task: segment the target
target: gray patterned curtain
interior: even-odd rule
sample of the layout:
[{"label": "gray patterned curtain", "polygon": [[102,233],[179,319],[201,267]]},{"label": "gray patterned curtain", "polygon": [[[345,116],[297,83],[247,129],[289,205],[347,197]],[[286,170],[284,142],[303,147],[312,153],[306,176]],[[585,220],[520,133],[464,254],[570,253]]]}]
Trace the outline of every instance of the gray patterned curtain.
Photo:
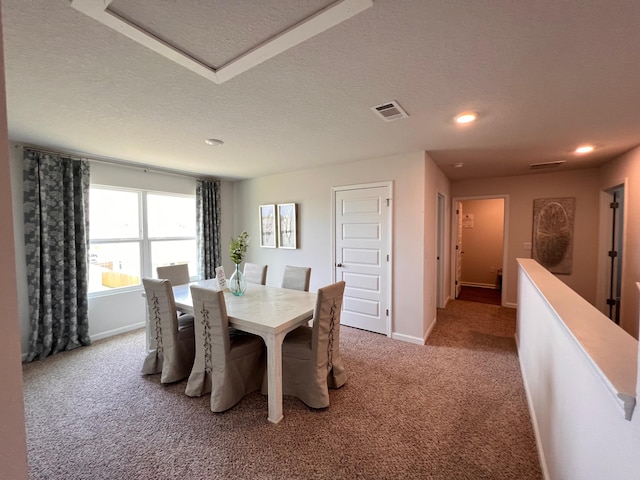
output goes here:
[{"label": "gray patterned curtain", "polygon": [[222,265],[220,234],[220,181],[215,181],[197,180],[196,197],[197,219],[198,267],[198,272],[200,280],[215,278],[215,267]]},{"label": "gray patterned curtain", "polygon": [[57,155],[24,149],[24,167],[23,165],[25,242],[29,303],[30,327],[28,361],[45,358],[49,355],[90,344],[88,318],[88,274],[87,270],[88,226],[89,165],[87,161],[61,157]]}]

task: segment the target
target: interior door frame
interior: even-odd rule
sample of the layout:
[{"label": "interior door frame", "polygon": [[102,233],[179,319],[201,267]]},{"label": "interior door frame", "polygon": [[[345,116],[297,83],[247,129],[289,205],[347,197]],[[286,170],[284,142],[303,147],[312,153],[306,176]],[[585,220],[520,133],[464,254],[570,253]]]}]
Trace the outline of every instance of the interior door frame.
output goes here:
[{"label": "interior door frame", "polygon": [[387,210],[387,223],[388,227],[387,238],[389,253],[388,251],[389,259],[387,263],[387,284],[386,288],[387,302],[389,313],[387,317],[386,336],[391,337],[393,318],[393,304],[392,299],[393,277],[393,209],[394,204],[393,199],[393,181],[379,182],[339,186],[335,186],[331,188],[331,254],[332,264],[331,268],[332,274],[332,282],[336,282],[336,266],[337,262],[336,257],[336,193],[340,191],[355,190],[360,190],[370,188],[387,187],[389,190],[389,207]]},{"label": "interior door frame", "polygon": [[508,262],[509,256],[509,208],[510,194],[497,194],[495,195],[469,196],[457,196],[452,198],[452,204],[451,240],[450,249],[452,261],[451,262],[451,291],[455,292],[455,274],[456,264],[455,249],[457,241],[457,228],[456,207],[457,202],[462,202],[466,200],[481,200],[504,199],[503,233],[502,279],[501,306],[517,306],[507,304],[507,294],[506,296],[509,274]]},{"label": "interior door frame", "polygon": [[[607,254],[611,248],[611,237],[612,223],[611,210],[609,205],[613,198],[612,192],[617,189],[623,189],[624,193],[623,200],[624,206],[628,205],[628,186],[626,177],[621,183],[605,188],[600,188],[599,209],[599,241],[596,292],[596,307],[606,316],[608,316],[608,306],[605,301],[608,298],[610,265],[610,259]],[[626,238],[627,226],[627,216],[623,211],[622,220],[622,228],[623,234],[620,240],[624,246]],[[623,280],[624,282],[624,251],[619,266]]]},{"label": "interior door frame", "polygon": [[446,195],[439,192],[437,194],[437,240],[436,245],[437,249],[436,268],[436,304],[437,308],[445,308],[446,304],[445,291],[445,265],[446,257],[445,253],[446,249],[445,238]]}]

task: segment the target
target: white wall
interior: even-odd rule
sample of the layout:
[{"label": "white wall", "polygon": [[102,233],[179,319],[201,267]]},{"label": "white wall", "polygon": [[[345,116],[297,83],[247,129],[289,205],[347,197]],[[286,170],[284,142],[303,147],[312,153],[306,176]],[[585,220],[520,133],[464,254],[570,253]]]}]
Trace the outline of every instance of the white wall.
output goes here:
[{"label": "white wall", "polygon": [[[640,278],[640,147],[639,147],[600,168],[598,173],[600,190],[607,190],[625,183],[625,197],[624,211],[625,221],[624,225],[623,252],[621,311],[620,325],[635,338],[639,338],[640,323],[637,318],[640,307],[639,295],[635,284]],[[611,242],[609,237],[606,242]]]},{"label": "white wall", "polygon": [[599,203],[598,192],[598,177],[599,173],[597,169],[580,170],[551,173],[457,181],[451,184],[451,197],[464,197],[509,195],[508,241],[505,245],[507,260],[504,266],[504,297],[508,305],[515,305],[517,300],[517,268],[516,257],[531,258],[531,250],[525,249],[524,244],[532,242],[533,200],[539,198],[564,197],[576,197],[576,206],[574,230],[573,270],[571,275],[558,275],[558,278],[595,306],[596,296]]},{"label": "white wall", "polygon": [[[444,216],[442,253],[440,261],[443,275],[440,280],[445,302],[451,297],[450,264],[450,252],[448,247],[450,243],[451,221],[451,204],[450,181],[433,161],[425,151],[425,167],[424,226],[424,290],[423,307],[424,311],[423,322],[423,336],[425,340],[435,325],[437,312],[438,264],[437,256],[438,194],[444,196],[445,209]],[[408,232],[398,232],[399,235],[406,235]]]},{"label": "white wall", "polygon": [[[96,296],[89,299],[89,333],[93,340],[143,327],[145,319],[145,302],[142,296],[142,286],[138,291],[133,291]],[[194,177],[167,174],[137,167],[126,167],[102,162],[92,161],[90,165],[91,184],[96,184],[184,194],[195,194],[196,182]],[[13,213],[14,231],[21,339],[21,347],[23,354],[28,351],[29,315],[27,291],[26,266],[24,251],[23,205],[22,198],[22,148],[12,144],[10,149],[11,159],[11,181],[13,193]],[[222,233],[223,238],[231,235],[232,209],[231,201],[232,195],[232,185],[227,182],[221,182],[222,224]]]},{"label": "white wall", "polygon": [[[392,332],[394,337],[423,344],[425,333],[425,317],[429,317],[428,324],[435,318],[435,267],[425,271],[435,253],[435,233],[438,185],[448,194],[448,182],[425,152],[415,153],[362,161],[251,179],[234,184],[234,236],[246,229],[251,237],[246,261],[268,264],[267,284],[276,286],[280,283],[285,265],[303,265],[312,267],[310,290],[315,290],[333,281],[332,234],[332,187],[387,181],[393,181],[393,244],[392,259],[394,288],[392,294]],[[288,250],[260,248],[259,243],[258,205],[272,203],[296,203],[298,207],[298,250]],[[429,239],[425,240],[425,224],[429,221]],[[429,214],[425,213],[425,204],[429,205]],[[432,179],[426,186],[425,177]],[[228,240],[222,244],[228,248]]]},{"label": "white wall", "polygon": [[20,360],[18,310],[13,229],[12,192],[8,139],[7,131],[6,105],[2,40],[2,23],[0,17],[0,223],[3,232],[0,236],[0,261],[3,266],[0,278],[0,304],[2,308],[0,319],[0,378],[3,384],[0,393],[0,477],[15,480],[27,479],[28,475],[22,375]]},{"label": "white wall", "polygon": [[638,383],[638,342],[533,260],[522,258],[518,279],[518,301],[517,338],[520,363],[545,478],[563,480],[626,480],[640,477],[640,406],[636,405],[631,420],[625,419],[625,403],[618,394],[623,394],[628,408],[633,398],[640,399],[640,389]]}]

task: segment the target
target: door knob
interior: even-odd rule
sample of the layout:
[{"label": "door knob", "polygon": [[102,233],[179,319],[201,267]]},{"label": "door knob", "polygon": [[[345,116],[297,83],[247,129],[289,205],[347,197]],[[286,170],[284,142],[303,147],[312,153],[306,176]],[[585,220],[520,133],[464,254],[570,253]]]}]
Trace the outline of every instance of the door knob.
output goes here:
[{"label": "door knob", "polygon": [[337,267],[343,267],[343,264],[341,263],[336,264]]}]

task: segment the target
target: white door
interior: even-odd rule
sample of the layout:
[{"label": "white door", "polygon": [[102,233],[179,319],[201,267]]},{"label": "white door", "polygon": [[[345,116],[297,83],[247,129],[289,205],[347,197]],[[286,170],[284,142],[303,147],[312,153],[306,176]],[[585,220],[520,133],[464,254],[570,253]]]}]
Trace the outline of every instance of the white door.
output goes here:
[{"label": "white door", "polygon": [[341,319],[342,324],[370,331],[389,335],[389,266],[390,186],[366,186],[359,188],[335,190],[335,281],[345,280],[346,284]]},{"label": "white door", "polygon": [[463,252],[462,249],[462,220],[463,216],[462,207],[462,202],[458,201],[456,204],[457,232],[456,243],[456,256],[455,254],[456,261],[455,284],[455,298],[458,298],[460,293],[461,285],[462,257]]}]

